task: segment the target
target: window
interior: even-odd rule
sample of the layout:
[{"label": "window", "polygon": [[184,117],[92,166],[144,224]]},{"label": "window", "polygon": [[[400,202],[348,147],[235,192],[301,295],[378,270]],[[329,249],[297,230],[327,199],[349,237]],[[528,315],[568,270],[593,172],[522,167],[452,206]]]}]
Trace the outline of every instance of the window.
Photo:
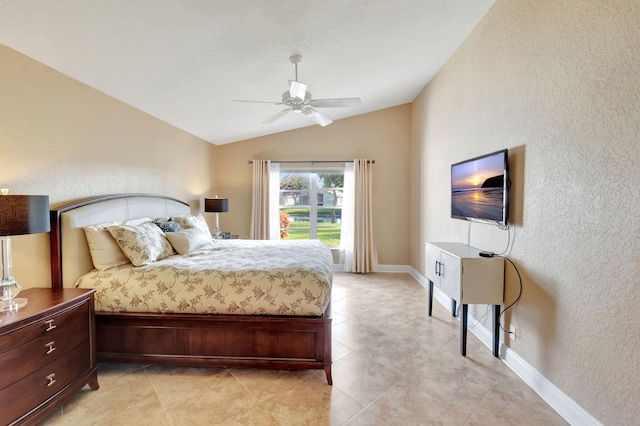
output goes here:
[{"label": "window", "polygon": [[344,179],[344,169],[321,169],[317,170],[301,169],[280,169],[279,209],[280,213],[280,238],[287,240],[318,239],[333,247],[339,247],[340,239],[342,215],[342,202]]}]

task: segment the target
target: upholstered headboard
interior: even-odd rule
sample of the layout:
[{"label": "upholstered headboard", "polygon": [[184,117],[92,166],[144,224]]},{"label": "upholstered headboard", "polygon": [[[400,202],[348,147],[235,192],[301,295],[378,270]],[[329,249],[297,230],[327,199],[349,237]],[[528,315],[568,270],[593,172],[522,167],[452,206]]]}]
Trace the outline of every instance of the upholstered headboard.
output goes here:
[{"label": "upholstered headboard", "polygon": [[121,221],[147,217],[152,219],[162,217],[191,214],[189,204],[176,199],[159,195],[147,194],[120,194],[92,198],[65,205],[51,211],[51,258],[52,288],[72,287],[81,275],[93,269],[93,265],[84,232],[83,227],[113,221]]}]

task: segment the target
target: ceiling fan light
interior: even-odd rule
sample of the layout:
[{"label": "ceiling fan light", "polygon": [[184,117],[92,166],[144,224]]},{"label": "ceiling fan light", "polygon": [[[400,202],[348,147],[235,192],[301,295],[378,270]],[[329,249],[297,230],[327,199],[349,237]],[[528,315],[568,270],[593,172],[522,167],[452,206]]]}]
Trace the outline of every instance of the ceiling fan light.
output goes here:
[{"label": "ceiling fan light", "polygon": [[289,93],[291,98],[301,101],[305,99],[307,85],[303,83],[296,81],[290,80],[290,88]]}]

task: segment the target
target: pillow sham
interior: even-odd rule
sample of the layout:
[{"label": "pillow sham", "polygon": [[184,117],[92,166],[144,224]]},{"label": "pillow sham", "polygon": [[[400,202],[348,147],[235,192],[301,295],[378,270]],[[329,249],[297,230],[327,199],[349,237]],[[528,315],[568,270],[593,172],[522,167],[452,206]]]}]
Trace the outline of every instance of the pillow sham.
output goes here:
[{"label": "pillow sham", "polygon": [[109,226],[116,225],[116,221],[97,225],[87,226],[83,228],[88,245],[92,260],[95,269],[103,270],[131,262],[124,254],[117,243],[105,227]]},{"label": "pillow sham", "polygon": [[171,232],[177,232],[182,230],[183,229],[181,225],[172,218],[167,219],[169,220],[163,221],[155,221],[154,224],[158,226],[162,231],[166,233]]},{"label": "pillow sham", "polygon": [[148,218],[141,218],[139,219],[134,219],[123,222],[119,221],[109,222],[83,227],[94,267],[96,269],[103,270],[125,264],[130,263],[129,259],[123,252],[115,240],[106,228],[110,226],[125,224],[130,225],[135,225],[152,220]]},{"label": "pillow sham", "polygon": [[166,237],[177,252],[182,255],[187,254],[197,249],[212,243],[212,240],[210,234],[205,233],[198,228],[191,228],[176,232],[167,233]]},{"label": "pillow sham", "polygon": [[195,228],[199,229],[207,235],[211,236],[211,232],[204,218],[200,212],[196,215],[174,216],[173,219],[181,225],[184,229]]},{"label": "pillow sham", "polygon": [[123,252],[129,259],[134,266],[143,266],[165,258],[174,254],[173,248],[160,228],[150,221],[136,226],[130,225],[120,225],[108,226],[107,229],[113,237]]}]

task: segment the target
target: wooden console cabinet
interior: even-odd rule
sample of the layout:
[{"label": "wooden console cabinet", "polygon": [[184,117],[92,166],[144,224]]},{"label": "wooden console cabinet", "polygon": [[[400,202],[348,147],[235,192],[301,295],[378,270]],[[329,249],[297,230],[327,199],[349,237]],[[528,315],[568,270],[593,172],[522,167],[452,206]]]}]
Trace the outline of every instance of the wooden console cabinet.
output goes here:
[{"label": "wooden console cabinet", "polygon": [[98,389],[95,347],[95,334],[93,290],[69,288],[55,292],[48,288],[33,288],[21,292],[19,297],[28,298],[28,304],[17,312],[0,312],[0,425],[35,424],[53,412],[62,402],[87,384],[94,390]]},{"label": "wooden console cabinet", "polygon": [[462,355],[466,355],[467,322],[468,304],[493,304],[493,355],[499,357],[499,323],[500,307],[504,299],[504,258],[495,256],[491,257],[480,257],[480,250],[461,243],[440,242],[442,243],[426,243],[426,274],[429,281],[429,317],[432,313],[433,288],[434,284],[452,300],[452,315],[456,316],[456,303],[461,304],[462,309],[461,322],[460,351]]}]

